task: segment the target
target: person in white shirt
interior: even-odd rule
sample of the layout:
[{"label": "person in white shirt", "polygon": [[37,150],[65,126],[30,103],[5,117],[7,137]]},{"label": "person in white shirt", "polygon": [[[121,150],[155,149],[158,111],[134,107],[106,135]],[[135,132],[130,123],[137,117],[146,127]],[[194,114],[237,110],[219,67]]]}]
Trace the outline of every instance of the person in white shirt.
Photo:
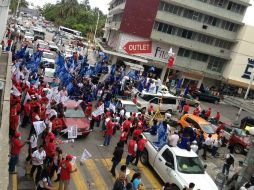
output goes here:
[{"label": "person in white shirt", "polygon": [[198,148],[197,141],[194,140],[191,145],[190,147],[192,151],[193,150],[196,154],[198,150]]},{"label": "person in white shirt", "polygon": [[221,145],[222,144],[221,141],[220,137],[218,135],[217,139],[214,140],[212,146],[212,156],[215,157],[219,148]]},{"label": "person in white shirt", "polygon": [[173,135],[169,135],[168,138],[169,145],[173,147],[176,147],[179,140],[179,138],[178,131],[175,131]]},{"label": "person in white shirt", "polygon": [[161,80],[158,78],[156,82],[156,95],[158,92],[159,88],[161,85]]},{"label": "person in white shirt", "polygon": [[34,151],[32,155],[32,167],[30,173],[31,178],[33,178],[33,175],[36,169],[37,169],[35,180],[36,184],[38,182],[41,174],[41,172],[43,168],[43,161],[45,160],[46,156],[46,154],[44,150],[42,145],[41,145],[38,150]]},{"label": "person in white shirt", "polygon": [[204,149],[203,154],[202,156],[204,160],[206,160],[206,156],[207,150],[209,147],[210,149],[212,145],[214,140],[212,138],[212,134],[209,134],[207,139],[205,141],[203,145],[204,145],[203,148]]},{"label": "person in white shirt", "polygon": [[37,132],[33,132],[30,137],[29,142],[30,142],[28,151],[28,155],[26,159],[27,162],[31,160],[31,154],[35,151],[37,150],[37,145],[38,137],[36,133]]}]

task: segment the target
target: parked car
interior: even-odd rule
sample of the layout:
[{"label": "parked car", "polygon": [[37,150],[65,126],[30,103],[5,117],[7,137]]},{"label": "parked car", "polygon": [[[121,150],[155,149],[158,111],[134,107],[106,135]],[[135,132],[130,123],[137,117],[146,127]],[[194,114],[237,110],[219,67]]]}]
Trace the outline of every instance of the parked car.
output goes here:
[{"label": "parked car", "polygon": [[73,55],[73,50],[69,49],[65,49],[64,56],[66,58],[72,57]]},{"label": "parked car", "polygon": [[48,42],[49,46],[49,49],[52,51],[58,52],[59,50],[58,46],[53,42]]},{"label": "parked car", "polygon": [[78,134],[77,132],[78,137],[81,136],[87,136],[90,132],[90,122],[88,118],[86,118],[83,110],[80,105],[77,105],[77,102],[74,100],[68,100],[66,103],[66,110],[64,114],[64,125],[66,129],[68,126],[72,126],[76,125],[77,126]]},{"label": "parked car", "polygon": [[202,91],[196,91],[192,93],[194,94],[192,94],[195,99],[200,100],[201,100],[214,103],[217,104],[220,102],[220,97],[216,96],[210,93],[212,92],[205,90]]},{"label": "parked car", "polygon": [[34,39],[34,37],[32,33],[30,32],[25,32],[24,38],[26,42],[27,41],[32,42]]},{"label": "parked car", "polygon": [[248,152],[249,149],[251,145],[251,138],[250,136],[246,134],[244,130],[239,128],[235,128],[229,125],[225,125],[224,127],[224,131],[225,137],[228,143],[228,145],[234,148],[234,152],[238,154],[242,154],[243,153]]},{"label": "parked car", "polygon": [[139,93],[136,93],[137,97],[137,106],[139,110],[143,113],[147,112],[146,111],[146,109],[148,109],[150,105],[154,105],[153,106],[155,112],[157,110],[159,105],[160,105],[160,110],[162,113],[166,113],[166,112],[171,114],[177,111],[178,109],[179,102],[178,100],[179,98],[170,94],[156,94],[143,92],[141,93],[137,92]]},{"label": "parked car", "polygon": [[47,52],[51,52],[50,51],[48,44],[42,40],[36,40],[35,46],[35,50],[36,52],[38,48],[39,51]]},{"label": "parked car", "polygon": [[152,136],[149,132],[144,132],[143,135],[147,140],[144,151],[142,151],[141,156],[141,162],[146,165],[150,165],[160,177],[164,183],[169,182],[173,185],[172,189],[181,190],[185,187],[189,185],[191,182],[195,184],[195,189],[218,190],[217,186],[212,179],[205,170],[206,166],[202,162],[197,154],[193,151],[188,151],[184,149],[181,149],[177,147],[171,147],[166,144],[161,147],[157,147],[154,143],[159,138],[156,136]]},{"label": "parked car", "polygon": [[254,118],[249,116],[246,117],[242,119],[240,124],[240,128],[245,129],[246,125],[247,126],[253,127],[254,125]]},{"label": "parked car", "polygon": [[201,131],[205,132],[204,133],[204,137],[207,138],[209,134],[212,134],[212,138],[215,139],[216,139],[218,135],[216,133],[217,126],[214,125],[202,118],[192,114],[184,114],[179,120],[177,126],[178,129],[184,128],[189,126],[197,129],[197,135],[199,136]]},{"label": "parked car", "polygon": [[190,94],[184,95],[182,93],[181,97],[184,98],[185,98],[187,104],[189,104],[191,106],[195,106],[195,107],[199,105],[200,105],[200,103],[197,99],[193,98]]},{"label": "parked car", "polygon": [[54,68],[55,64],[55,57],[53,53],[49,52],[43,52],[42,54],[41,61],[42,63],[47,64],[49,65],[47,66],[45,67]]},{"label": "parked car", "polygon": [[130,113],[134,113],[139,114],[140,112],[138,111],[138,107],[130,100],[121,100],[120,98],[121,106],[124,106],[126,111],[125,114],[125,118],[127,119],[131,116]]}]

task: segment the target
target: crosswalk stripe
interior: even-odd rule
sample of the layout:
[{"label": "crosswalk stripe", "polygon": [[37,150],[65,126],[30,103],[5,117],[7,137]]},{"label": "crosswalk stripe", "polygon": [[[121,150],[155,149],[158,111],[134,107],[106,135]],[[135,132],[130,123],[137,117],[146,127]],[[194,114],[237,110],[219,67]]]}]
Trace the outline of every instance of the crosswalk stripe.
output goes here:
[{"label": "crosswalk stripe", "polygon": [[139,162],[138,167],[142,172],[143,175],[151,182],[150,184],[152,185],[153,189],[162,189],[162,185],[158,181],[150,169],[146,166]]},{"label": "crosswalk stripe", "polygon": [[72,173],[71,175],[75,186],[77,190],[88,190],[88,188],[84,181],[84,179],[82,175],[78,166],[73,166],[76,167],[77,167],[77,172]]},{"label": "crosswalk stripe", "polygon": [[84,160],[86,161],[84,162],[89,172],[89,173],[91,176],[97,188],[98,189],[102,189],[102,188],[106,190],[108,189],[108,188],[105,182],[104,181],[102,176],[101,176],[99,171],[96,165],[93,160],[89,159],[88,160]]},{"label": "crosswalk stripe", "polygon": [[[102,159],[103,166],[104,165],[107,169],[109,172],[112,166],[112,162],[111,159]],[[115,181],[118,175],[118,171],[116,169],[115,174],[116,172],[116,177],[113,177],[113,174],[112,176],[110,172],[110,174],[113,181]]]}]

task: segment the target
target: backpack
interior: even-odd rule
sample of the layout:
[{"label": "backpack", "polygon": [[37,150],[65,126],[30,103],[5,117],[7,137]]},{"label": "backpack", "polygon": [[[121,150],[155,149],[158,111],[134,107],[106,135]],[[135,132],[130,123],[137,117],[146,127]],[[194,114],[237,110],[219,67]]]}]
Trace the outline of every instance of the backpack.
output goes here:
[{"label": "backpack", "polygon": [[226,159],[226,164],[231,165],[234,163],[234,158],[230,153],[230,157]]},{"label": "backpack", "polygon": [[124,184],[124,182],[118,178],[118,180],[117,178],[115,182],[112,190],[124,190],[125,189]]}]

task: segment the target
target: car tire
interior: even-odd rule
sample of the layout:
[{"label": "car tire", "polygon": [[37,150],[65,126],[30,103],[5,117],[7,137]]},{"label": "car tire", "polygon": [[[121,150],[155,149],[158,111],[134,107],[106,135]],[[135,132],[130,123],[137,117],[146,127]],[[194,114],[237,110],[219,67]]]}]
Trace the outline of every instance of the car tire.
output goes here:
[{"label": "car tire", "polygon": [[147,150],[143,150],[145,151],[142,151],[140,158],[141,163],[145,165],[149,165],[148,157],[148,153]]},{"label": "car tire", "polygon": [[236,144],[235,146],[234,144],[234,152],[237,154],[242,154],[244,151],[244,147],[241,145],[240,144]]}]

